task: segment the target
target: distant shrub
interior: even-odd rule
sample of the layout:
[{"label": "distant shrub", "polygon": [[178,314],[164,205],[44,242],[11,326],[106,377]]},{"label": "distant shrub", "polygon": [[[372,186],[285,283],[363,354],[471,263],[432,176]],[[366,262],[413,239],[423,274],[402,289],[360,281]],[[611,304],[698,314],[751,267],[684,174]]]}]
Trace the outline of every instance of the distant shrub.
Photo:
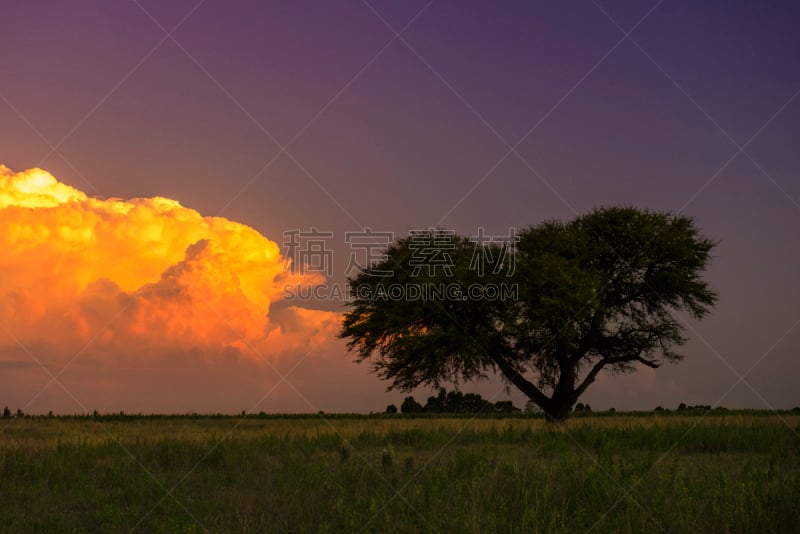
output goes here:
[{"label": "distant shrub", "polygon": [[408,456],[405,460],[404,465],[406,474],[412,474],[414,471],[414,459],[412,456]]},{"label": "distant shrub", "polygon": [[394,452],[391,447],[383,448],[382,455],[382,465],[384,472],[387,476],[391,474],[393,470],[394,466]]},{"label": "distant shrub", "polygon": [[342,442],[340,448],[340,458],[342,462],[346,461],[350,458],[353,448],[349,441],[345,439]]},{"label": "distant shrub", "polygon": [[534,401],[530,400],[525,404],[524,413],[527,415],[533,415],[541,413],[541,409]]},{"label": "distant shrub", "polygon": [[574,408],[573,411],[574,414],[579,415],[591,413],[592,410],[590,405],[589,404],[577,403]]}]

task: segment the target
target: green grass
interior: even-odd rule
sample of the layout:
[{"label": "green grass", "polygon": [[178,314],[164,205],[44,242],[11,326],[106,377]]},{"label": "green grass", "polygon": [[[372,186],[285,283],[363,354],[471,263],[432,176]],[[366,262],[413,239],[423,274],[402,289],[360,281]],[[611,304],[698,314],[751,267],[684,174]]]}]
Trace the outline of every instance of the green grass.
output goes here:
[{"label": "green grass", "polygon": [[307,416],[303,417],[177,417],[19,418],[0,420],[0,530],[7,532],[287,532],[637,532],[800,532],[800,416],[794,413],[771,415],[730,411],[706,415],[625,415],[580,417],[559,428],[531,418]]}]

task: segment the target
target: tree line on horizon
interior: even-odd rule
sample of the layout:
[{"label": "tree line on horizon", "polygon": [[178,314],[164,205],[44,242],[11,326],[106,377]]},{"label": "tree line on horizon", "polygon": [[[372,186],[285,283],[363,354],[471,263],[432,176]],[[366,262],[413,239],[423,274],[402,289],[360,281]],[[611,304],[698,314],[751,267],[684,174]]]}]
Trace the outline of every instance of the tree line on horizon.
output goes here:
[{"label": "tree line on horizon", "polygon": [[[436,396],[429,396],[425,405],[420,404],[411,396],[406,397],[400,407],[400,412],[409,414],[420,413],[483,413],[487,414],[496,413],[518,413],[522,411],[513,405],[512,401],[498,401],[493,403],[482,398],[480,394],[470,393],[463,393],[459,391],[447,391],[442,387]],[[398,409],[393,403],[386,408],[386,413],[397,413]]]}]

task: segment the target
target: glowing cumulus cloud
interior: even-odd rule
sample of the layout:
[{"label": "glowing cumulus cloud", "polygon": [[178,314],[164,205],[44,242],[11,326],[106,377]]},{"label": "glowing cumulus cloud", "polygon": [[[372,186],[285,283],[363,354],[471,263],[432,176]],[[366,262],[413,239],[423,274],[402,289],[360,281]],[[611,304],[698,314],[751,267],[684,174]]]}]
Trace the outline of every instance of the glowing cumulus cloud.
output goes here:
[{"label": "glowing cumulus cloud", "polygon": [[40,346],[47,362],[65,362],[83,350],[105,362],[161,357],[165,354],[192,354],[203,360],[218,358],[280,359],[288,354],[303,354],[335,337],[340,318],[337,313],[284,306],[271,314],[271,305],[282,298],[284,284],[316,283],[312,277],[288,273],[278,245],[247,226],[219,217],[205,217],[173,200],[159,197],[123,200],[93,198],[59,181],[41,168],[16,173],[0,164],[0,316],[3,356],[13,352],[20,361],[19,347]]}]

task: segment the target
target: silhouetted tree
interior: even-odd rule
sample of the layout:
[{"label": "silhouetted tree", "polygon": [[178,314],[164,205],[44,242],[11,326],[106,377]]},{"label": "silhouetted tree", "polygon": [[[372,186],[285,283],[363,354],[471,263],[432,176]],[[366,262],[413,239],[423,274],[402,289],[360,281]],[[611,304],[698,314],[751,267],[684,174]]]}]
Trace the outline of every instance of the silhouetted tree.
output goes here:
[{"label": "silhouetted tree", "polygon": [[[515,252],[499,244],[478,245],[466,238],[439,229],[401,239],[387,249],[386,258],[351,278],[352,309],[345,317],[341,333],[360,361],[371,360],[380,377],[391,381],[391,387],[409,391],[421,384],[439,385],[484,377],[495,370],[542,408],[549,420],[563,420],[603,368],[618,373],[635,371],[637,364],[657,368],[663,361],[676,362],[683,358],[673,349],[685,343],[684,330],[672,312],[684,311],[694,318],[703,318],[716,300],[716,294],[701,278],[715,243],[701,236],[692,219],[683,216],[628,208],[602,208],[568,222],[549,221],[522,231]],[[393,298],[392,288],[449,286],[461,289],[431,298]],[[470,291],[474,287],[511,287],[505,298],[481,298]],[[420,242],[425,242],[424,254],[420,254]]]},{"label": "silhouetted tree", "polygon": [[440,391],[438,396],[432,396],[428,397],[427,401],[424,407],[423,406],[423,411],[430,413],[444,413],[447,411],[447,407],[445,393],[443,389]]},{"label": "silhouetted tree", "polygon": [[10,409],[6,406],[3,411],[3,416],[4,418],[8,418],[11,417],[12,413]]},{"label": "silhouetted tree", "polygon": [[419,413],[423,411],[422,405],[417,402],[412,396],[410,396],[405,398],[400,408],[402,413]]},{"label": "silhouetted tree", "polygon": [[488,410],[490,403],[482,398],[479,394],[469,393],[464,395],[462,402],[461,413],[477,413]]},{"label": "silhouetted tree", "polygon": [[398,411],[397,407],[393,404],[389,404],[391,405],[388,405],[385,412],[388,414],[394,414],[398,412]]}]

